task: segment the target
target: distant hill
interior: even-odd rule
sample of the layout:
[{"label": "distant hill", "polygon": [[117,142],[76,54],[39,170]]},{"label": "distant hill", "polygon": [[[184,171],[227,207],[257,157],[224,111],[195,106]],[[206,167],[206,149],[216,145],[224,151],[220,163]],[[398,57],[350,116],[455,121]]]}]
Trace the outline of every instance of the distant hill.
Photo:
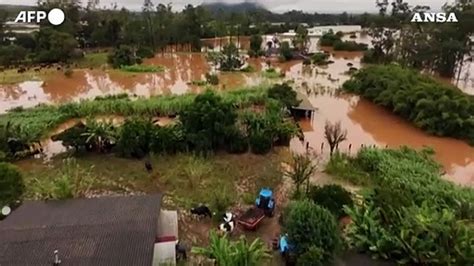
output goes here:
[{"label": "distant hill", "polygon": [[222,12],[229,13],[234,12],[238,13],[243,12],[253,12],[257,11],[261,12],[265,12],[272,13],[266,9],[266,8],[259,4],[254,2],[247,1],[247,2],[232,4],[219,2],[209,3],[204,2],[201,6],[208,10],[212,13]]}]

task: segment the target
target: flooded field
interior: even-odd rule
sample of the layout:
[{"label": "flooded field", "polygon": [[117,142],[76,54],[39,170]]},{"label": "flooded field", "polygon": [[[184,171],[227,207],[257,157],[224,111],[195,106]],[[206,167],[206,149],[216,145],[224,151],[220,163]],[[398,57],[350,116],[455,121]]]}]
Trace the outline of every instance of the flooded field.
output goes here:
[{"label": "flooded field", "polygon": [[[306,140],[316,152],[328,155],[327,143],[321,152],[321,143],[325,143],[323,130],[325,121],[340,121],[348,131],[348,139],[339,148],[344,151],[354,153],[363,145],[375,145],[381,147],[396,147],[403,145],[419,148],[426,146],[432,147],[436,153],[435,157],[443,166],[446,172],[446,178],[460,184],[474,186],[474,148],[462,141],[446,138],[435,137],[427,134],[382,108],[356,96],[343,94],[337,90],[350,76],[344,73],[351,67],[360,68],[361,52],[338,52],[324,47],[319,49],[329,52],[334,63],[325,67],[303,66],[302,61],[293,61],[279,64],[277,60],[272,60],[272,65],[286,74],[285,79],[293,83],[304,94],[308,95],[309,100],[318,109],[313,118],[302,122]],[[152,95],[169,94],[180,94],[188,92],[199,92],[202,88],[190,82],[203,79],[210,68],[206,61],[205,54],[193,53],[179,53],[175,54],[159,54],[154,58],[145,60],[145,64],[161,65],[167,67],[164,73],[142,74],[132,74],[109,70],[75,70],[72,77],[67,79],[62,72],[50,75],[42,81],[27,81],[12,85],[0,85],[0,112],[19,106],[30,107],[40,103],[58,103],[91,98],[101,95],[124,93],[147,97]],[[219,73],[220,82],[219,89],[230,89],[241,86],[258,84],[264,81],[259,72],[266,64],[264,59],[254,59],[249,62],[257,69],[255,73]],[[60,143],[46,142],[43,147],[48,158],[65,150]],[[460,82],[460,88],[467,93],[473,92],[472,81],[468,78],[465,88]],[[291,145],[294,150],[302,150],[304,145],[297,140],[293,140]],[[367,43],[371,40],[365,35],[357,39]],[[214,45],[224,40],[206,40]],[[312,43],[311,48],[318,42],[316,38]],[[465,71],[474,71],[465,65]],[[243,47],[246,40],[242,38]]]},{"label": "flooded field", "polygon": [[[98,70],[81,69],[75,70],[71,77],[66,77],[62,71],[56,71],[47,75],[43,80],[35,80],[27,81],[16,84],[0,85],[0,113],[4,113],[9,109],[20,106],[27,107],[32,107],[40,103],[60,103],[93,98],[97,96],[124,93],[131,95],[143,96],[147,97],[155,95],[170,94],[182,94],[188,92],[199,92],[202,88],[191,83],[195,81],[204,80],[206,73],[211,70],[207,62],[205,53],[177,53],[175,54],[158,54],[154,58],[145,60],[145,64],[165,66],[166,70],[161,73],[126,73],[115,70]],[[257,73],[225,73],[219,75],[221,89],[242,86],[259,84],[262,80]]]}]

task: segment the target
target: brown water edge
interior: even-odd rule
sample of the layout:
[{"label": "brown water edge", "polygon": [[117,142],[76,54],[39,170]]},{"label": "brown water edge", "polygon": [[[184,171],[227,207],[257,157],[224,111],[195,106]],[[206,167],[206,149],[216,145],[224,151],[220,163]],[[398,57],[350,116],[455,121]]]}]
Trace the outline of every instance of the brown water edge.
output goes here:
[{"label": "brown water edge", "polygon": [[[42,81],[27,81],[12,85],[0,85],[0,113],[4,113],[9,109],[20,106],[26,107],[32,107],[40,103],[49,103],[56,104],[85,99],[91,99],[99,96],[123,93],[147,97],[155,95],[172,94],[181,94],[189,92],[199,92],[204,89],[190,82],[205,79],[205,74],[210,71],[205,54],[197,53],[180,53],[168,54],[157,54],[154,58],[145,60],[144,64],[165,66],[166,70],[161,73],[125,73],[117,70],[85,69],[76,69],[70,78],[66,77],[61,70],[47,75]],[[259,84],[263,79],[256,73],[237,73],[219,73],[220,82],[219,89],[226,89]],[[250,60],[250,64],[259,69],[260,65],[256,60]]]},{"label": "brown water edge", "polygon": [[[347,140],[341,144],[340,151],[349,152],[348,145],[352,144],[351,154],[355,154],[362,145],[375,145],[382,148],[388,146],[394,148],[404,145],[415,148],[421,148],[425,146],[432,147],[436,153],[434,158],[443,165],[446,172],[446,178],[456,183],[470,186],[474,186],[474,147],[469,146],[466,142],[450,138],[432,136],[415,127],[410,123],[393,114],[387,110],[357,96],[345,94],[337,89],[350,77],[343,73],[348,70],[347,63],[352,63],[353,67],[360,68],[360,53],[351,59],[344,53],[334,55],[329,59],[336,62],[325,67],[311,67],[303,66],[301,62],[284,64],[282,68],[286,70],[287,79],[292,80],[297,88],[304,94],[308,95],[310,102],[318,109],[312,119],[300,121],[305,135],[305,139],[317,153],[321,153],[321,143],[324,143],[323,155],[328,157],[329,147],[324,137],[324,125],[327,120],[332,122],[341,121],[342,125],[348,132]],[[304,151],[305,147],[298,139],[293,139],[290,146],[295,151]],[[336,59],[340,57],[344,59]]]}]

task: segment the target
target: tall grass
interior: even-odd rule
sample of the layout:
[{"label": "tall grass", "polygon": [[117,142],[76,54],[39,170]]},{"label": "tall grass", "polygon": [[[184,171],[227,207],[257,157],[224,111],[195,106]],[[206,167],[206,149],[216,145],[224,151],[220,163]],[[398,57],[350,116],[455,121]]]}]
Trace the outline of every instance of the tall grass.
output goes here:
[{"label": "tall grass", "polygon": [[[193,103],[196,94],[188,94],[180,95],[168,95],[145,98],[131,99],[122,95],[119,97],[102,97],[92,100],[87,100],[59,105],[39,105],[32,108],[12,110],[5,114],[0,115],[0,125],[5,125],[9,122],[22,128],[34,139],[39,139],[47,135],[48,132],[69,119],[78,118],[91,117],[101,115],[138,116],[164,116],[176,114],[182,111],[186,107]],[[238,108],[242,108],[257,104],[264,104],[267,99],[267,86],[258,86],[239,90],[218,93],[223,97],[224,101],[231,103]]]}]

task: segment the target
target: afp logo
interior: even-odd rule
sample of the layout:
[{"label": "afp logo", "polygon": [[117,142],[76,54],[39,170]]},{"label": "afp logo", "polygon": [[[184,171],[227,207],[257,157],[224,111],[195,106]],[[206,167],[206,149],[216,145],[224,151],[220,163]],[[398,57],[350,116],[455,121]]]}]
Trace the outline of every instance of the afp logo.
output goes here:
[{"label": "afp logo", "polygon": [[412,16],[411,22],[430,22],[441,23],[450,22],[450,23],[454,22],[458,22],[458,20],[455,13],[427,13],[423,12],[425,13],[414,13],[413,18]]},{"label": "afp logo", "polygon": [[48,13],[44,11],[20,11],[14,22],[17,23],[21,22],[22,23],[39,23],[45,19],[46,19],[46,17],[50,24],[57,26],[62,24],[63,23],[65,19],[65,15],[63,11],[62,10],[58,8],[53,8],[55,9],[51,9]]}]

